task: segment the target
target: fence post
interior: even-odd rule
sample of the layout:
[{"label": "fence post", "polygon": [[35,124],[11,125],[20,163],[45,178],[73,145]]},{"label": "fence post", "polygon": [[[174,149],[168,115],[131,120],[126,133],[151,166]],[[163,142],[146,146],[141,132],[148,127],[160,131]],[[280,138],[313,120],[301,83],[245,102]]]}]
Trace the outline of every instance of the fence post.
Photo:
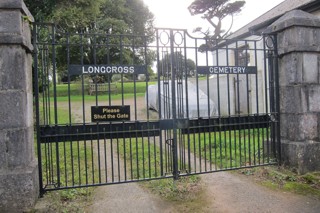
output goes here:
[{"label": "fence post", "polygon": [[38,165],[35,156],[34,142],[32,77],[32,56],[31,52],[33,48],[31,44],[30,22],[33,18],[22,0],[0,0],[0,102],[0,202],[0,212],[24,212],[30,210],[33,206],[39,194]]},{"label": "fence post", "polygon": [[320,123],[320,77],[319,73],[320,69],[320,19],[313,15],[299,10],[295,10],[285,14],[285,15],[269,26],[266,33],[277,33],[279,60],[280,113],[280,118],[281,128],[280,126],[281,140],[282,160],[284,164],[294,168],[301,174],[311,171],[320,170]]}]

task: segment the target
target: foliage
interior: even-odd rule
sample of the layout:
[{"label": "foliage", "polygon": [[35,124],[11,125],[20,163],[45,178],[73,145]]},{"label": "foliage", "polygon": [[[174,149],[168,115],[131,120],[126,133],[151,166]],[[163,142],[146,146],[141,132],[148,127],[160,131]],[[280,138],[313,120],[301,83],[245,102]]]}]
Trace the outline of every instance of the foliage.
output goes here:
[{"label": "foliage", "polygon": [[[41,21],[54,22],[57,29],[53,34],[52,29],[46,28],[42,30],[38,30],[38,34],[45,39],[37,39],[46,42],[39,46],[39,48],[49,50],[48,59],[51,60],[55,54],[57,71],[61,79],[68,79],[68,73],[67,75],[68,64],[136,64],[134,65],[144,64],[151,65],[155,58],[154,54],[149,50],[145,50],[146,45],[153,41],[153,24],[154,16],[144,4],[142,0],[97,0],[93,1],[83,0],[57,0],[53,1],[47,0],[42,1],[36,0],[27,0],[26,3],[32,14],[36,17],[36,21]],[[103,76],[105,82],[109,82],[112,76]],[[47,64],[48,70],[52,70],[53,62]],[[140,35],[135,37],[131,36],[118,36],[121,34]],[[126,78],[133,79],[133,75],[125,75]],[[55,48],[55,53],[51,43],[56,43]]]},{"label": "foliage", "polygon": [[[221,39],[227,36],[232,27],[233,23],[233,16],[238,13],[241,12],[241,8],[245,5],[245,1],[238,1],[230,2],[230,0],[194,0],[188,8],[191,15],[197,15],[202,14],[202,18],[209,22],[209,23],[214,29],[213,35],[208,29],[206,32],[202,32],[202,28],[200,27],[196,28],[194,32],[201,32],[205,35],[205,38],[208,38],[210,42],[206,46],[202,46],[202,51],[210,50],[214,44],[214,39]],[[231,16],[232,20],[228,30],[225,32],[222,28],[222,22],[227,16]]]},{"label": "foliage", "polygon": [[52,15],[53,9],[54,11],[55,6],[59,0],[24,0],[24,1],[32,15],[34,16],[35,20],[40,21],[44,21],[48,19],[48,17],[51,17]]},{"label": "foliage", "polygon": [[153,23],[154,17],[142,0],[96,0],[94,1],[82,0],[25,0],[25,2],[30,11],[34,16],[37,21],[45,21],[54,22],[61,30],[70,32],[94,32],[118,34],[131,33],[139,35],[151,35],[153,31]]}]

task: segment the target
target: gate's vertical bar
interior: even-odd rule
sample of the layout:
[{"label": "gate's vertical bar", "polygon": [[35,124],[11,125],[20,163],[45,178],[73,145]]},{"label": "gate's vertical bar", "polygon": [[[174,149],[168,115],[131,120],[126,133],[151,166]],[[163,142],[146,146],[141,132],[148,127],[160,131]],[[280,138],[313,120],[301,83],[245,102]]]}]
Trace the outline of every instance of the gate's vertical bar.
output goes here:
[{"label": "gate's vertical bar", "polygon": [[[196,135],[193,127],[193,134],[192,136],[194,153],[193,158],[194,165],[193,166],[195,172],[196,170],[196,149],[195,147]],[[192,170],[191,163],[191,153],[190,136],[190,129],[188,127],[188,148],[189,166],[189,170],[191,174],[191,168]],[[194,51],[196,63],[196,67],[198,67],[199,62],[198,55],[198,40],[196,37],[195,41],[195,45]],[[198,85],[199,85],[198,78],[198,71],[196,68],[196,74],[195,72],[196,80],[196,87],[199,88]],[[197,91],[197,97],[198,95],[198,89]]]},{"label": "gate's vertical bar", "polygon": [[[228,132],[229,136],[229,143],[230,151],[229,149],[230,159],[230,168],[234,167],[233,166],[232,161],[236,162],[236,147],[237,147],[236,140],[234,140],[234,146],[235,154],[233,157],[232,154],[232,131],[230,128]],[[230,91],[230,74],[227,74],[227,96],[228,102],[227,100],[228,108],[228,115],[229,119],[228,121],[228,125],[230,125],[231,112],[230,103],[231,102],[230,100],[231,96]],[[229,46],[228,42],[226,42],[227,44],[225,48],[226,54],[226,65],[230,65],[229,54]]]},{"label": "gate's vertical bar", "polygon": [[[81,75],[81,82],[82,100],[82,125],[83,123],[82,127],[84,132],[86,131],[86,124],[85,103],[85,96],[84,79],[84,75]],[[83,168],[85,169],[85,183],[88,184],[88,169],[87,150],[87,142],[85,138],[83,142],[84,152],[84,156],[85,160],[84,164],[85,164]],[[81,65],[84,65],[84,41],[83,43],[84,38],[84,34],[82,33],[80,33],[80,42],[81,48],[80,52],[81,58]],[[80,158],[80,155],[77,157]]]},{"label": "gate's vertical bar", "polygon": [[[98,135],[98,139],[95,141],[97,145],[97,158],[96,156],[98,163],[98,167],[97,165],[98,173],[98,179],[100,184],[101,182],[101,169],[100,146],[100,138]],[[100,48],[101,37],[98,37],[98,43],[97,40],[97,36],[95,33],[94,37],[94,41],[93,52],[94,65],[98,64],[97,63],[97,48]],[[100,105],[99,104],[98,91],[96,94],[96,106]],[[97,132],[99,136],[100,128],[99,124],[99,121],[97,124]],[[95,172],[94,163],[93,166],[93,175]],[[91,146],[92,151],[95,147],[96,146]],[[92,155],[95,153],[93,152],[91,153],[93,153]],[[94,157],[91,158],[95,159]]]},{"label": "gate's vertical bar", "polygon": [[176,89],[175,85],[176,75],[176,71],[174,65],[175,65],[174,48],[174,34],[172,28],[170,31],[170,39],[171,59],[171,68],[170,66],[171,72],[171,90],[172,90],[170,95],[172,95],[172,107],[173,127],[173,139],[172,143],[173,159],[173,176],[175,180],[177,180],[179,176],[178,168],[177,143],[177,131],[176,124],[177,120],[176,107]]},{"label": "gate's vertical bar", "polygon": [[34,63],[34,94],[36,109],[36,130],[37,146],[38,162],[39,180],[40,196],[42,197],[44,193],[43,183],[42,168],[41,150],[40,133],[40,116],[39,101],[39,97],[38,70],[38,56],[37,37],[37,24],[33,24],[33,29],[32,34],[33,38],[34,56],[33,55]]},{"label": "gate's vertical bar", "polygon": [[[49,68],[48,61],[50,61],[49,56],[49,50],[47,46],[48,44],[46,43],[41,49],[41,67],[42,71],[41,76],[42,81],[41,84],[42,90],[43,96],[42,94],[43,100],[43,116],[44,124],[51,124],[51,112],[50,95],[50,91],[48,79],[44,76],[48,76],[48,70]],[[39,67],[39,63],[38,61],[38,65]],[[39,48],[38,51],[40,50]]]},{"label": "gate's vertical bar", "polygon": [[66,41],[67,49],[67,60],[68,76],[67,74],[68,80],[68,106],[69,110],[68,108],[69,116],[69,124],[71,125],[71,96],[70,89],[71,91],[71,86],[70,84],[71,78],[69,70],[69,68],[68,68],[70,64],[70,35],[68,31],[66,35],[67,37]]},{"label": "gate's vertical bar", "polygon": [[[137,90],[136,81],[136,77],[134,74],[134,89],[133,87],[134,93],[134,117],[136,133],[135,135],[136,147],[137,150],[138,139],[137,132],[138,127],[138,123],[136,121],[138,120],[137,107]],[[131,174],[131,179],[135,178],[134,177],[133,172],[133,167],[132,142],[132,138],[128,139],[130,140],[130,160],[131,170],[130,168]],[[132,50],[135,56],[135,38],[133,35],[132,40]],[[136,155],[137,163],[136,162],[137,173],[139,174],[138,167],[138,151],[136,151]],[[139,179],[139,175],[138,176],[137,174],[137,179]],[[147,111],[149,114],[149,111],[147,107]],[[148,98],[148,94],[147,93],[147,98]],[[147,91],[148,91],[147,87],[146,90]],[[147,99],[147,104],[148,102],[148,100]]]},{"label": "gate's vertical bar", "polygon": [[[72,113],[71,110],[72,105],[71,104],[71,87],[70,83],[71,79],[70,73],[68,68],[68,100],[69,124],[69,132],[70,130],[71,125],[72,121],[71,114]],[[73,147],[73,143],[74,142],[70,141],[70,147],[71,157],[70,155],[71,160],[72,176],[72,184],[74,187],[75,181],[74,175],[75,177],[74,170],[74,162]],[[67,37],[67,41],[66,39],[67,45],[67,67],[69,67],[70,63],[70,35],[68,31],[66,35]]]},{"label": "gate's vertical bar", "polygon": [[[199,163],[199,167],[201,171],[201,146],[200,142],[201,140],[200,127],[198,124],[198,131],[194,131],[198,133],[196,134],[194,134],[193,141],[194,153],[195,151],[194,158],[194,171],[197,172],[197,160],[198,162],[197,155],[197,144],[196,142],[198,138],[198,146],[199,154],[198,152]],[[197,95],[196,99],[197,111],[197,116],[199,119],[200,115],[199,108],[200,110],[199,102],[200,98],[199,97],[199,89],[196,90]],[[196,88],[200,88],[199,81],[199,74],[197,74],[196,81]],[[204,40],[206,45],[208,43],[208,39],[206,37]],[[198,57],[198,55],[196,51],[196,56]],[[196,47],[198,48],[197,44],[196,42]],[[198,58],[197,59],[198,62]],[[200,49],[200,46],[199,47]]]},{"label": "gate's vertical bar", "polygon": [[[270,129],[271,145],[271,150],[275,157],[275,155],[275,132],[275,125],[274,121],[275,103],[274,104],[275,100],[274,94],[275,96],[274,87],[274,66],[273,55],[273,51],[269,46],[268,55],[268,59],[269,77],[269,84],[270,94],[269,92],[270,100],[270,107],[271,125]],[[274,42],[272,36],[270,37],[274,45]],[[272,46],[271,48],[273,48]]]},{"label": "gate's vertical bar", "polygon": [[[188,88],[188,77],[190,73],[189,72],[187,68],[186,68],[185,79],[186,84],[185,88],[186,92],[185,91],[186,101],[186,110],[187,114],[186,118],[189,120],[190,119],[189,110],[189,101],[191,101],[192,100],[188,100],[189,95]],[[188,167],[188,171],[186,172],[190,173],[191,171],[191,167],[190,150],[190,131],[188,127],[187,142],[187,151]],[[184,47],[185,63],[184,67],[186,67],[187,67],[187,31],[184,31]],[[183,135],[183,139],[185,142],[185,135]],[[184,165],[185,170],[186,169],[186,165]],[[184,149],[185,151],[185,146]]]},{"label": "gate's vertical bar", "polygon": [[[220,75],[218,72],[216,79],[217,77],[217,93],[218,107],[218,111],[219,125],[221,125],[223,126],[221,118],[221,103],[220,86]],[[224,168],[223,167],[223,160],[222,155],[223,157],[222,148],[222,136],[221,129],[222,131],[221,127],[219,133],[218,131],[219,145],[220,163],[220,169]],[[215,52],[216,56],[216,66],[218,66],[220,65],[219,60],[219,48],[216,48]],[[216,44],[218,41],[219,40],[215,40]],[[226,148],[225,150],[225,157],[226,155]]]},{"label": "gate's vertical bar", "polygon": [[[55,45],[56,47],[55,34],[56,26],[54,25],[53,24],[51,28],[52,32],[51,34],[52,38],[51,44],[52,50],[52,58],[53,76],[53,84],[54,102],[54,121],[56,128],[58,124],[58,123],[57,98],[57,94],[56,83],[57,85],[56,76],[56,63],[55,58],[56,60],[56,56]],[[59,155],[60,157],[59,150],[59,144],[57,141],[55,145],[56,147],[56,164],[57,172],[57,184],[59,188],[60,186],[60,168]]]},{"label": "gate's vertical bar", "polygon": [[[122,140],[124,148],[124,160],[122,161],[123,163],[123,170],[124,178],[126,181],[127,177],[127,162],[125,150],[126,143],[125,142],[126,139],[124,133],[122,133]],[[123,64],[125,59],[124,58],[124,46],[126,43],[126,38],[124,35],[120,35],[120,64]],[[123,107],[125,103],[124,92],[124,74],[121,74],[121,78],[122,94],[122,105]],[[120,151],[120,146],[118,149],[118,157],[119,159]],[[122,121],[122,129],[124,129],[124,121]],[[117,140],[117,146],[119,146],[119,144],[118,139]],[[119,182],[121,178],[120,177],[120,170],[119,173]],[[120,161],[118,161],[119,167],[121,166],[120,163]],[[135,111],[137,110],[136,108]]]},{"label": "gate's vertical bar", "polygon": [[[159,31],[160,30],[156,29],[156,38],[157,64],[157,72],[158,78],[157,76],[158,82],[158,98],[159,108],[158,119],[160,120],[162,115],[161,98],[161,89],[160,85],[161,81],[160,64],[160,56],[159,39],[160,41]],[[160,132],[159,141],[160,139],[160,175],[163,176],[164,176],[163,163],[163,139],[161,130],[159,130]]]},{"label": "gate's vertical bar", "polygon": [[[264,68],[264,87],[265,93],[264,91],[265,99],[265,111],[267,115],[269,112],[269,100],[268,100],[270,92],[270,90],[268,94],[268,79],[269,77],[267,72],[268,68],[266,61],[267,57],[267,54],[266,49],[267,51],[266,41],[267,39],[265,35],[263,37],[263,44]],[[267,144],[266,146],[267,148],[267,161],[269,164],[270,158],[270,154],[269,143],[270,145],[269,136],[269,128],[266,128],[266,142],[263,142]],[[263,147],[265,147],[264,145]],[[265,154],[265,151],[264,152]]]},{"label": "gate's vertical bar", "polygon": [[278,163],[280,166],[282,157],[281,154],[281,148],[280,137],[281,139],[280,130],[280,100],[279,81],[279,73],[278,54],[278,43],[276,33],[274,36],[273,34],[274,44],[274,53],[273,57],[275,68],[274,66],[275,84],[276,90],[275,88],[276,101],[275,99],[276,105],[276,119],[277,117],[276,126],[276,137],[278,156]]},{"label": "gate's vertical bar", "polygon": [[[255,77],[256,83],[256,97],[255,95],[256,101],[256,115],[259,115],[260,111],[259,110],[259,94],[258,96],[259,90],[259,80],[258,76],[259,72],[257,69],[257,73]],[[258,127],[257,137],[258,147],[258,156],[259,166],[261,163],[261,148],[260,131],[260,127]],[[257,41],[254,41],[255,61],[255,65],[258,66],[257,51]],[[258,123],[257,117],[255,120],[255,123]],[[262,155],[263,157],[263,154]]]},{"label": "gate's vertical bar", "polygon": [[[250,121],[248,121],[249,125],[245,125],[247,130],[247,133],[244,131],[244,135],[245,143],[248,142],[249,164],[252,165],[252,156],[254,156],[255,155],[251,153],[255,153],[255,148],[254,139],[252,143],[251,138],[251,128]],[[247,104],[247,116],[251,115],[250,114],[250,101],[251,83],[249,86],[249,75],[247,74],[245,74],[246,84],[246,98]],[[250,48],[248,42],[249,41],[245,41],[245,45],[244,46],[245,50],[242,51],[245,51],[245,62],[244,64],[240,64],[238,65],[248,66],[248,48]],[[253,161],[255,165],[255,157],[253,157]],[[247,139],[245,135],[248,134]]]},{"label": "gate's vertical bar", "polygon": [[[149,85],[149,77],[147,61],[148,56],[147,49],[147,36],[143,36],[144,52],[144,59],[145,57],[144,65],[146,72],[145,76],[146,86],[146,97],[147,119],[147,129],[151,129],[150,126],[150,116],[148,108],[149,98],[149,93],[148,89]],[[152,175],[151,162],[151,156],[150,131],[147,131],[148,145],[148,155],[149,177],[150,179]],[[137,111],[137,108],[135,108],[135,111]],[[134,78],[135,80],[135,77]],[[136,103],[136,100],[135,101]]]},{"label": "gate's vertical bar", "polygon": [[[239,157],[240,167],[243,161],[244,163],[247,161],[246,156],[246,145],[245,140],[246,139],[242,140],[241,122],[240,115],[240,84],[239,86],[240,82],[239,74],[237,74],[237,75],[235,78],[235,86],[234,84],[235,90],[235,98],[236,96],[235,102],[236,100],[235,107],[235,114],[238,115],[238,124],[239,132],[238,130],[239,136],[239,153],[240,159]],[[237,40],[235,43],[236,48],[236,52],[235,65],[238,66],[239,66],[239,59],[238,57],[239,45]],[[244,141],[243,147],[242,145],[242,141]],[[242,148],[244,153],[244,155],[242,152]],[[243,154],[244,157],[242,157],[242,153]],[[244,158],[244,160],[242,159]]]}]

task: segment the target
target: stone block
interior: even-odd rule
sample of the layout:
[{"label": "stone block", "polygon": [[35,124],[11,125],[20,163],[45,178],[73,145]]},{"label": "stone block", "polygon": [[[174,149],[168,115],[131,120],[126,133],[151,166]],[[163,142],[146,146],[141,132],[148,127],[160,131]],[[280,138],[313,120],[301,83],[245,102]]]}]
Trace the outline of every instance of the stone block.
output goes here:
[{"label": "stone block", "polygon": [[[28,20],[24,20],[23,22],[22,20],[22,28],[23,44],[25,48],[26,48],[29,53],[31,53],[33,51],[32,38],[30,22]],[[31,54],[30,55],[31,57]]]},{"label": "stone block", "polygon": [[283,125],[287,127],[287,139],[292,140],[299,141],[303,140],[300,138],[300,134],[299,123],[296,116],[292,114],[288,114],[286,118],[286,123],[281,123],[281,125]]},{"label": "stone block", "polygon": [[287,138],[288,136],[287,119],[287,114],[281,113],[280,114],[280,137],[283,138]]},{"label": "stone block", "polygon": [[301,85],[295,85],[297,86],[293,86],[281,87],[279,88],[280,94],[280,112],[283,113],[299,113],[308,112],[308,91],[306,87],[302,87]]},{"label": "stone block", "polygon": [[320,20],[317,16],[301,10],[291,10],[284,15],[276,21],[265,30],[265,33],[274,33],[283,31],[295,26],[303,26],[312,28],[313,27],[315,28],[320,27]]},{"label": "stone block", "polygon": [[297,118],[299,122],[299,140],[319,140],[319,131],[318,133],[319,125],[319,119],[317,114],[307,113],[309,114],[305,114],[298,116],[297,117]]},{"label": "stone block", "polygon": [[39,195],[38,167],[36,161],[35,161],[27,167],[16,170],[0,170],[0,212],[29,212],[34,205],[36,200]]},{"label": "stone block", "polygon": [[286,55],[286,54],[294,52],[319,52],[320,48],[317,44],[317,42],[320,42],[320,38],[318,37],[320,33],[320,29],[313,29],[305,27],[294,27],[290,28],[285,30],[285,31],[278,34],[278,52],[280,56]]},{"label": "stone block", "polygon": [[280,18],[271,25],[265,30],[265,33],[278,33],[278,52],[280,56],[285,55],[289,53],[296,52],[320,52],[320,46],[318,45],[320,41],[320,21],[319,17],[303,11],[299,10],[292,10]]},{"label": "stone block", "polygon": [[306,83],[312,84],[313,83],[319,83],[319,54],[311,53],[304,53],[303,56],[303,82]]},{"label": "stone block", "polygon": [[0,159],[3,160],[0,166],[0,170],[5,169],[11,169],[15,168],[24,167],[30,164],[30,162],[34,161],[34,142],[33,127],[22,129],[16,129],[4,130],[0,131],[0,143],[2,146],[3,151],[0,152]]},{"label": "stone block", "polygon": [[25,66],[27,67],[25,75],[26,77],[26,89],[27,93],[34,95],[33,94],[33,74],[32,69],[33,59],[31,54],[27,54],[25,58]]},{"label": "stone block", "polygon": [[289,140],[298,142],[302,142],[306,140],[318,140],[319,138],[319,125],[318,120],[319,122],[319,117],[318,115],[314,113],[300,114],[288,114],[282,113],[280,117],[281,121],[281,137]]},{"label": "stone block", "polygon": [[22,31],[21,27],[22,25],[22,21],[21,12],[18,10],[9,10],[7,11],[1,11],[0,16],[0,24],[1,22],[0,29],[0,33],[6,33],[22,35]]},{"label": "stone block", "polygon": [[308,100],[309,104],[309,111],[312,112],[320,112],[320,86],[316,85],[316,86],[314,85],[309,87],[309,96]]},{"label": "stone block", "polygon": [[5,0],[0,0],[0,9],[16,9],[20,11],[22,10],[24,15],[27,15],[30,19],[33,23],[34,21],[34,19],[30,12],[26,6],[23,0],[9,0],[11,1]]},{"label": "stone block", "polygon": [[[12,44],[10,45],[18,44],[24,46],[30,53],[33,49],[31,42],[31,32],[30,21],[34,21],[32,16],[22,0],[13,0],[9,2],[4,2],[0,1],[0,8],[2,8],[0,14],[0,44]],[[23,16],[28,16],[28,19],[23,18]]]},{"label": "stone block", "polygon": [[0,91],[0,121],[1,119],[0,126],[0,130],[5,129],[20,128],[24,128],[30,126],[32,126],[33,120],[31,119],[32,115],[28,115],[29,109],[32,105],[30,107],[30,96],[27,95],[26,92],[22,91],[13,91],[9,90],[11,91]]},{"label": "stone block", "polygon": [[301,84],[303,83],[302,77],[303,75],[303,54],[301,53],[291,53],[293,54],[283,56],[279,62],[279,82],[280,86],[285,86]]},{"label": "stone block", "polygon": [[1,146],[0,151],[0,172],[3,168],[7,168],[8,166],[7,157],[8,149],[7,151],[6,141],[9,139],[5,136],[7,136],[6,131],[1,131],[0,129],[0,148]]},{"label": "stone block", "polygon": [[0,8],[8,8],[13,9],[22,8],[22,0],[9,0],[11,1],[5,0],[0,0]]},{"label": "stone block", "polygon": [[308,172],[316,171],[320,171],[320,143],[315,141],[307,141],[304,143],[297,142],[285,140],[282,140],[282,161],[284,164],[296,169],[299,174],[304,174]]},{"label": "stone block", "polygon": [[13,46],[0,46],[0,56],[1,54],[0,63],[0,90],[26,90],[27,87],[31,92],[30,83],[32,83],[32,74],[30,70],[28,60],[31,60],[27,55],[25,50],[20,46]]}]

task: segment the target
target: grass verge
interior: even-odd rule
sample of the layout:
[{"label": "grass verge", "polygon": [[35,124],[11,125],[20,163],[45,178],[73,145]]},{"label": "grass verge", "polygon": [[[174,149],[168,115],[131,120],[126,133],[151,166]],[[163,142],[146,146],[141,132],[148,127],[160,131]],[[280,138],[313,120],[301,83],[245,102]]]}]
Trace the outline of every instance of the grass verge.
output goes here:
[{"label": "grass verge", "polygon": [[155,181],[151,181],[141,184],[145,187],[149,189],[152,193],[156,194],[169,201],[180,202],[185,202],[192,201],[198,198],[198,195],[202,192],[202,188],[200,182],[200,176],[189,176],[187,177],[180,177],[178,181],[177,179],[176,181],[171,178],[169,179],[164,179]]},{"label": "grass verge", "polygon": [[260,167],[249,169],[244,169],[239,171],[240,173],[252,178],[257,182],[262,185],[275,190],[281,190],[298,194],[313,198],[320,200],[320,172],[306,173],[308,174],[300,175],[295,173],[286,168],[282,167],[272,166],[265,167]]},{"label": "grass verge", "polygon": [[[90,176],[87,176],[87,180],[80,178],[82,177],[86,177],[85,173],[92,173],[95,169],[94,167],[90,168],[92,156],[91,146],[85,145],[81,142],[75,143],[67,141],[67,142],[55,144],[56,143],[46,144],[41,144],[43,179],[43,185],[50,184],[53,182],[57,184],[57,164],[59,161],[60,182],[63,186],[75,184],[86,181],[90,181]],[[71,189],[48,192],[39,201],[37,207],[31,212],[84,212],[84,206],[90,201],[93,188],[79,188],[75,189]],[[62,123],[68,123],[69,121],[68,111],[58,107],[57,111],[59,116],[58,121]],[[54,113],[51,107],[51,112],[46,115],[48,119],[53,119]],[[41,117],[44,115],[42,109],[40,112]],[[43,118],[39,118],[41,122],[43,122]]]},{"label": "grass verge", "polygon": [[[122,158],[127,160],[128,165],[132,165],[132,161],[134,165],[130,167],[131,173],[134,179],[144,178],[161,177],[160,150],[156,143],[151,143],[146,140],[139,139],[135,140],[131,139],[127,139],[125,143],[119,143],[123,146],[120,148],[122,157]],[[202,192],[202,187],[200,183],[200,176],[190,176],[188,177],[180,177],[179,180],[173,180],[173,178],[161,179],[159,180],[144,182],[140,184],[152,192],[156,194],[168,201],[179,202],[186,202],[196,200]],[[163,153],[162,159],[166,159],[168,157]],[[170,173],[170,170],[165,172]]]},{"label": "grass verge", "polygon": [[88,203],[92,202],[92,198],[91,196],[93,191],[92,188],[85,188],[81,189],[75,189],[47,192],[49,193],[45,194],[43,198],[40,198],[36,206],[30,213],[44,213],[42,212],[51,213],[71,213],[75,212],[80,213],[85,213],[86,211],[85,209]]}]

